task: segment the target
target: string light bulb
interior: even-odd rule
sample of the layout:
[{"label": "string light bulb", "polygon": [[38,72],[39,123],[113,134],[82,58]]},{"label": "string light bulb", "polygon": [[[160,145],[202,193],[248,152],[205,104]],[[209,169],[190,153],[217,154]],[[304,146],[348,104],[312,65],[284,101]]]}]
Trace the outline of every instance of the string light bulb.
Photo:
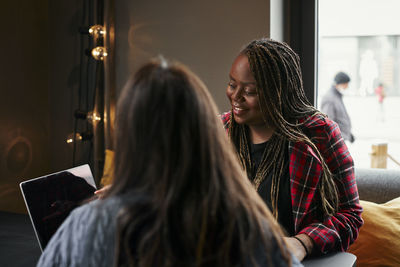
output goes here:
[{"label": "string light bulb", "polygon": [[89,34],[90,34],[95,37],[104,36],[106,32],[103,26],[101,25],[94,25],[89,28]]},{"label": "string light bulb", "polygon": [[74,140],[76,141],[80,140],[78,141],[82,140],[82,137],[80,133],[76,133],[75,136],[75,140],[74,137],[73,133],[71,134],[69,134],[66,140],[66,143],[70,144],[74,142]]},{"label": "string light bulb", "polygon": [[93,124],[95,124],[97,122],[101,121],[101,117],[100,116],[97,112],[93,111],[87,113],[87,120]]},{"label": "string light bulb", "polygon": [[87,112],[80,110],[75,110],[74,115],[75,118],[77,119],[81,119],[86,120],[92,124],[94,124],[100,121],[101,121],[102,118],[101,118],[100,114],[95,111],[91,111]]},{"label": "string light bulb", "polygon": [[84,132],[80,133],[75,133],[75,139],[73,133],[69,134],[66,140],[66,143],[71,144],[75,142],[82,141],[91,140],[93,136],[93,133],[89,132]]},{"label": "string light bulb", "polygon": [[99,60],[104,60],[104,59],[108,54],[106,48],[101,46],[99,46],[94,48],[93,48],[91,52],[92,55],[94,59]]}]

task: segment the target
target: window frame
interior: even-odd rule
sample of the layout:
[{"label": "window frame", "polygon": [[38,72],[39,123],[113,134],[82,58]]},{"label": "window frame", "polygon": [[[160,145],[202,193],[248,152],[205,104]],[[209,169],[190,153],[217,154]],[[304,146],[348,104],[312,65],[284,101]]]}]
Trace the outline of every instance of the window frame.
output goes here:
[{"label": "window frame", "polygon": [[300,62],[303,78],[303,85],[306,96],[313,105],[317,108],[318,60],[318,0],[270,0],[270,26],[271,38],[288,43],[291,48],[300,56]]}]

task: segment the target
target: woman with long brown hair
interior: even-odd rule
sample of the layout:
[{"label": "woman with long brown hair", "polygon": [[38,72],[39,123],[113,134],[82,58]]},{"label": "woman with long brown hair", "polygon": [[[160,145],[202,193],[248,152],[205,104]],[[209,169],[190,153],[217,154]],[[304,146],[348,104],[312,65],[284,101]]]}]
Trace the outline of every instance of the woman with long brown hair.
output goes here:
[{"label": "woman with long brown hair", "polygon": [[288,251],[279,228],[261,199],[253,189],[237,160],[234,150],[225,134],[214,103],[200,79],[181,64],[169,64],[164,60],[147,64],[140,69],[123,91],[117,104],[114,182],[102,200],[92,202],[73,211],[51,240],[40,259],[38,266],[268,266],[287,266],[300,264]]},{"label": "woman with long brown hair", "polygon": [[339,126],[310,104],[304,93],[299,57],[287,44],[269,39],[263,38],[251,42],[243,49],[235,60],[230,71],[229,83],[226,92],[232,107],[231,111],[222,115],[222,119],[234,146],[241,164],[255,188],[271,210],[274,216],[283,227],[287,235],[286,241],[294,248],[295,254],[300,260],[311,254],[322,254],[334,251],[345,251],[357,237],[359,228],[363,222],[360,215],[362,211],[359,200],[354,174],[354,166],[352,158],[341,135]]}]

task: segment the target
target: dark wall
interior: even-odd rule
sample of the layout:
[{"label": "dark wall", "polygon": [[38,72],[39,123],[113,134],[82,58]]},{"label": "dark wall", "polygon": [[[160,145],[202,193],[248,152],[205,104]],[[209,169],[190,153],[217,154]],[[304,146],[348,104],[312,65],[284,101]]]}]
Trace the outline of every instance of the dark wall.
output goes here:
[{"label": "dark wall", "polygon": [[[83,0],[67,1],[47,0],[6,1],[2,3],[0,19],[3,33],[0,49],[2,57],[0,80],[0,210],[19,212],[25,212],[25,206],[19,188],[19,183],[24,180],[72,167],[72,146],[66,143],[66,136],[73,131],[73,113],[77,105],[77,98],[81,44],[78,30],[81,23]],[[80,146],[77,155],[77,164],[88,162],[87,145]]]},{"label": "dark wall", "polygon": [[121,0],[115,1],[116,7],[116,20],[115,24],[116,38],[116,70],[117,92],[121,89],[130,73],[135,71],[138,67],[150,58],[161,54],[170,59],[178,60],[187,65],[206,83],[220,109],[225,111],[229,106],[225,93],[230,67],[241,48],[250,40],[264,36],[269,36],[269,1],[261,0],[251,0],[247,1],[237,0],[205,0],[201,1],[189,0],[184,1],[176,0],[159,1],[155,0],[140,0],[134,1]]},{"label": "dark wall", "polygon": [[22,211],[25,209],[18,186],[19,182],[29,177],[34,177],[41,174],[49,169],[49,146],[48,141],[50,137],[49,127],[48,82],[48,46],[47,42],[48,34],[47,0],[38,0],[36,1],[23,1],[24,3],[8,1],[2,3],[1,14],[0,18],[3,32],[0,48],[2,52],[2,59],[0,75],[0,122],[0,210]]}]

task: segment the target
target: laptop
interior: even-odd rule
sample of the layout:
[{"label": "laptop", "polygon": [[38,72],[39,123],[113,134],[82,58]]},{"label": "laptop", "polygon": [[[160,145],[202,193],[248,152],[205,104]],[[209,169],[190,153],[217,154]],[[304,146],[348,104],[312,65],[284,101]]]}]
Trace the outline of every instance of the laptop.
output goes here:
[{"label": "laptop", "polygon": [[33,227],[41,249],[43,251],[53,235],[62,223],[67,217],[73,209],[81,205],[84,201],[94,197],[94,193],[96,186],[90,168],[88,164],[58,172],[21,182],[20,187]]}]

